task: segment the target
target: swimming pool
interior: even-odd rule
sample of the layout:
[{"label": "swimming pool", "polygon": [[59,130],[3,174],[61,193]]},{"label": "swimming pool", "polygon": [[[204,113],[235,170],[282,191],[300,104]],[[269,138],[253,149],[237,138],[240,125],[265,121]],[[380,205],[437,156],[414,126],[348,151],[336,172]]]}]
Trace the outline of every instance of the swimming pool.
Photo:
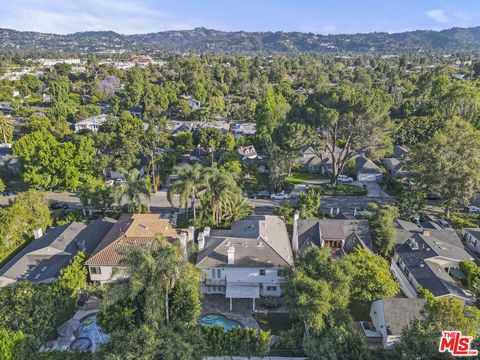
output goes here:
[{"label": "swimming pool", "polygon": [[219,326],[223,327],[225,332],[227,332],[235,328],[242,328],[243,326],[239,323],[236,321],[229,319],[222,315],[218,314],[211,314],[203,316],[200,320],[200,325],[212,327]]},{"label": "swimming pool", "polygon": [[[94,351],[97,346],[108,341],[109,339],[109,335],[103,331],[97,323],[96,314],[93,314],[86,317],[81,321],[81,325],[76,331],[77,339],[71,345],[71,350],[89,350]],[[87,338],[91,343],[89,347],[87,344]],[[83,341],[76,341],[81,340]]]}]

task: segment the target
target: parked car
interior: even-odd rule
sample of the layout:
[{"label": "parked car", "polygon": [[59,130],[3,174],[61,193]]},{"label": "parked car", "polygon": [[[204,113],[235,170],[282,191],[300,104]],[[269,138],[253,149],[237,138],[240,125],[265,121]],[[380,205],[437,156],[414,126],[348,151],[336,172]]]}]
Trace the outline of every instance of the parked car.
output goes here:
[{"label": "parked car", "polygon": [[475,206],[468,206],[463,210],[466,212],[472,214],[480,214],[480,208]]},{"label": "parked car", "polygon": [[420,214],[416,214],[414,215],[410,218],[411,220],[412,221],[418,225],[419,224],[422,222],[425,222],[426,219]]},{"label": "parked car", "polygon": [[253,198],[256,199],[269,199],[270,197],[270,193],[266,191],[259,191],[255,193],[254,192]]},{"label": "parked car", "polygon": [[427,200],[440,200],[441,198],[439,194],[434,193],[430,193],[428,194],[427,195]]},{"label": "parked car", "polygon": [[49,206],[51,210],[68,209],[68,204],[59,202],[52,202]]},{"label": "parked car", "polygon": [[339,175],[337,180],[342,183],[351,183],[353,182],[353,178],[351,177],[349,177],[345,175]]},{"label": "parked car", "polygon": [[275,193],[274,193],[270,195],[270,199],[275,200],[284,200],[289,198],[289,195],[285,193],[282,191],[283,192]]},{"label": "parked car", "polygon": [[452,227],[446,220],[442,219],[437,219],[436,222],[439,225],[443,228],[446,229],[452,229]]}]

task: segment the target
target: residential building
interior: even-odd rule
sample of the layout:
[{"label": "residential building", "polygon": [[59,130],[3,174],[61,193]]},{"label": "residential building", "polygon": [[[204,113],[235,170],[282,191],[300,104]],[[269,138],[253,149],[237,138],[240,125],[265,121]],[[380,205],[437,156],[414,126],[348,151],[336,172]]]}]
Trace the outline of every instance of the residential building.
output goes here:
[{"label": "residential building", "polygon": [[196,100],[197,99],[188,98],[187,101],[191,109],[191,111],[195,111],[201,108],[201,104],[200,101]]},{"label": "residential building", "polygon": [[108,115],[106,114],[98,114],[100,115],[93,116],[80,121],[74,124],[75,130],[76,132],[85,129],[87,129],[94,132],[97,132],[101,125],[108,119]]},{"label": "residential building", "polygon": [[404,159],[409,150],[405,146],[394,145],[393,151],[393,155],[394,156],[382,159],[382,163],[385,167],[387,171],[391,176],[396,177],[402,177],[406,175],[406,172],[404,168]]},{"label": "residential building", "polygon": [[[370,317],[375,328],[375,330],[381,334],[383,347],[386,349],[390,349],[399,344],[401,341],[402,330],[414,320],[424,318],[425,307],[426,303],[425,299],[399,298],[383,298],[375,301],[371,304]],[[365,334],[368,338],[368,332],[365,331]]]},{"label": "residential building", "polygon": [[9,117],[14,114],[13,113],[14,111],[9,102],[0,102],[0,113],[8,117]]},{"label": "residential building", "polygon": [[357,180],[367,182],[378,182],[382,181],[383,177],[383,171],[374,163],[370,159],[363,155],[356,156],[356,164]]},{"label": "residential building", "polygon": [[465,250],[461,241],[453,229],[443,229],[423,224],[419,226],[410,222],[395,219],[396,233],[396,244],[391,264],[391,270],[394,276],[399,282],[405,295],[411,298],[417,297],[417,289],[421,287],[427,289],[436,297],[454,297],[469,302],[471,301],[471,293],[464,289],[459,278],[455,276],[460,262],[474,259]]},{"label": "residential building", "polygon": [[13,155],[12,146],[13,145],[9,144],[0,143],[0,167],[4,166],[9,170],[13,172],[18,173],[20,170],[20,163],[19,158]]},{"label": "residential building", "polygon": [[191,151],[189,157],[189,161],[192,162],[198,162],[202,163],[206,162],[208,158],[212,156],[210,149],[205,149],[199,145]]},{"label": "residential building", "polygon": [[264,155],[258,153],[253,145],[243,146],[245,147],[240,146],[237,150],[238,153],[241,157],[242,164],[245,168],[251,165],[257,165],[259,173],[266,173],[266,160]]},{"label": "residential building", "polygon": [[464,242],[468,249],[478,256],[479,254],[480,256],[480,228],[464,228],[463,231],[462,230]]},{"label": "residential building", "polygon": [[[333,165],[331,153],[326,150],[320,154],[311,147],[307,147],[301,151],[299,155],[300,157],[299,161],[303,170],[310,173],[319,173],[325,175],[328,173],[332,173],[333,169]],[[341,150],[337,148],[335,152],[338,156],[340,154]]]},{"label": "residential building", "polygon": [[49,229],[44,235],[39,228],[35,232],[35,239],[29,243],[0,269],[0,288],[13,284],[17,281],[22,280],[28,280],[37,283],[49,283],[57,278],[61,270],[69,264],[78,251],[84,251],[88,254],[93,252],[102,239],[113,226],[114,220],[107,218],[93,220],[89,225],[77,222],[62,226]]},{"label": "residential building", "polygon": [[321,220],[305,219],[299,219],[298,211],[294,215],[292,242],[293,253],[298,256],[302,255],[311,247],[326,247],[332,249],[332,255],[340,256],[352,252],[358,247],[369,250],[373,249],[368,220],[348,219],[325,219]]},{"label": "residential building", "polygon": [[230,309],[232,309],[232,299],[252,299],[252,305],[255,310],[255,301],[261,297],[279,297],[283,294],[281,287],[287,271],[295,265],[290,241],[285,223],[281,218],[276,216],[267,215],[265,216],[250,216],[240,221],[233,222],[230,230],[221,230],[206,228],[198,237],[198,249],[197,266],[204,271],[205,277],[203,284],[203,293],[208,294],[224,294],[226,298],[230,299]]},{"label": "residential building", "polygon": [[122,214],[115,224],[103,238],[93,252],[92,256],[85,263],[88,268],[91,280],[100,283],[105,283],[120,279],[125,276],[122,271],[124,256],[121,250],[127,246],[140,247],[144,246],[150,243],[158,236],[162,236],[169,242],[180,240],[186,246],[187,240],[193,241],[193,228],[188,229],[188,234],[179,229],[175,229],[170,223],[168,219],[162,219],[159,214]]}]

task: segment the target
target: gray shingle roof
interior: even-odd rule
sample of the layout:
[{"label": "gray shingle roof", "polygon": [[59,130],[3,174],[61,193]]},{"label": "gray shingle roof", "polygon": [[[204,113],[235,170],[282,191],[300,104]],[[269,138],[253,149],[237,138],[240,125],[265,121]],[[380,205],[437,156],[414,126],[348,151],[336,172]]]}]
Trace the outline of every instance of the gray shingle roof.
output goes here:
[{"label": "gray shingle roof", "polygon": [[426,303],[425,299],[411,298],[381,298],[384,310],[385,323],[387,328],[387,333],[390,335],[400,335],[404,327],[408,325],[412,320],[424,318],[424,311]]},{"label": "gray shingle roof", "polygon": [[381,169],[369,159],[367,157],[363,156],[357,156],[356,159],[356,163],[357,173],[370,173],[374,174],[379,173],[383,173]]},{"label": "gray shingle roof", "polygon": [[0,288],[20,279],[38,282],[49,282],[57,277],[61,269],[67,265],[80,249],[85,249],[86,253],[91,253],[109,230],[113,226],[114,220],[107,218],[94,220],[88,226],[82,223],[74,222],[68,225],[52,228],[40,238],[32,241],[28,244],[4,266],[0,270]]},{"label": "gray shingle roof", "polygon": [[[205,238],[205,247],[199,254],[197,258],[197,264],[200,268],[217,267],[225,267],[229,266],[236,267],[293,267],[293,255],[290,242],[285,224],[280,217],[266,215],[268,216],[250,216],[241,221],[233,222],[230,230],[212,230],[210,236]],[[235,256],[234,265],[228,265],[227,249],[231,246],[235,247]]]}]

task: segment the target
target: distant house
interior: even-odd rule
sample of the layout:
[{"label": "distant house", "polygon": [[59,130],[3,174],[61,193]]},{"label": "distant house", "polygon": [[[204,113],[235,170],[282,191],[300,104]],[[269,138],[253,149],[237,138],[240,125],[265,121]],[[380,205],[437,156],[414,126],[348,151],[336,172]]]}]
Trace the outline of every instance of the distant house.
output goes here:
[{"label": "distant house", "polygon": [[[333,165],[331,153],[325,150],[320,156],[312,147],[306,147],[300,152],[299,156],[300,156],[299,160],[301,165],[301,170],[311,173],[319,173],[324,175],[332,173],[333,169]],[[339,155],[341,149],[336,148],[336,154]]]},{"label": "distant house", "polygon": [[393,152],[393,157],[390,157],[382,159],[382,163],[390,175],[396,177],[402,177],[406,175],[406,172],[404,168],[404,159],[407,154],[409,150],[405,146],[394,145]]},{"label": "distant house", "polygon": [[10,117],[12,114],[13,116],[14,111],[9,102],[0,102],[0,113],[1,113],[5,116]]},{"label": "distant house", "polygon": [[104,237],[95,249],[91,257],[87,260],[85,264],[88,268],[91,280],[100,283],[105,283],[120,279],[126,276],[122,272],[122,262],[125,256],[121,253],[121,249],[127,246],[141,247],[147,245],[153,241],[156,236],[163,236],[168,242],[172,242],[176,240],[184,241],[183,245],[186,246],[187,240],[193,241],[193,229],[189,229],[187,233],[173,227],[170,223],[168,219],[162,219],[159,214],[122,214],[121,216]]},{"label": "distant house", "polygon": [[230,131],[233,132],[234,136],[245,136],[254,135],[256,132],[256,124],[254,123],[250,123],[244,122],[246,123],[235,123],[230,125]]},{"label": "distant house", "polygon": [[198,162],[202,163],[206,162],[209,157],[211,156],[211,152],[209,150],[204,148],[199,145],[194,149],[192,150],[189,156],[189,161],[192,162]]},{"label": "distant house", "polygon": [[2,144],[4,143],[0,144],[0,166],[4,166],[5,167],[9,170],[13,172],[18,173],[20,170],[20,163],[19,159],[15,156],[13,154],[11,144]]},{"label": "distant house", "polygon": [[[386,349],[390,349],[399,344],[401,341],[402,330],[414,320],[425,318],[425,311],[426,299],[398,298],[384,298],[374,301],[371,306],[370,317],[376,331],[381,334],[383,347]],[[369,336],[366,330],[365,335]]]},{"label": "distant house", "polygon": [[191,111],[195,111],[201,108],[201,104],[200,101],[196,100],[197,99],[188,98],[187,101],[191,109]]},{"label": "distant house", "polygon": [[467,247],[468,248],[473,252],[478,255],[480,255],[480,228],[464,228],[462,232],[464,241]]},{"label": "distant house", "polygon": [[353,252],[358,246],[371,251],[372,245],[369,224],[368,220],[348,219],[327,219],[323,220],[303,219],[298,219],[298,211],[294,215],[294,219],[292,241],[292,247],[294,252],[297,256],[301,256],[311,247],[326,247],[332,249],[333,255],[343,255]]},{"label": "distant house", "polygon": [[130,109],[130,113],[136,118],[142,119],[143,113],[143,107],[139,106],[135,107]]},{"label": "distant house", "polygon": [[375,164],[365,156],[361,155],[356,157],[356,162],[357,180],[367,182],[378,182],[382,181],[383,177],[383,171]]},{"label": "distant house", "polygon": [[254,146],[252,145],[243,147],[241,146],[237,149],[237,153],[241,156],[242,165],[247,167],[253,164],[258,166],[258,170],[261,174],[266,172],[266,162],[264,154],[258,154]]},{"label": "distant house", "polygon": [[87,129],[94,132],[97,132],[101,125],[108,119],[108,115],[104,114],[100,114],[100,115],[93,116],[80,121],[74,124],[75,130],[75,132],[85,129]]},{"label": "distant house", "polygon": [[113,226],[114,220],[107,218],[94,220],[88,226],[82,223],[74,222],[71,224],[49,229],[44,235],[40,231],[36,234],[38,238],[32,241],[28,244],[17,254],[0,269],[0,287],[4,287],[12,284],[19,280],[28,280],[37,283],[49,283],[57,278],[61,270],[68,265],[77,252],[81,250],[90,253],[95,249],[105,235]]},{"label": "distant house", "polygon": [[463,288],[459,279],[455,275],[460,262],[474,259],[465,250],[460,239],[452,229],[442,229],[428,224],[420,226],[410,222],[395,219],[396,233],[396,245],[394,249],[394,255],[391,262],[391,270],[394,276],[399,282],[405,295],[411,298],[417,297],[417,289],[421,287],[427,289],[436,297],[454,297],[468,302],[471,301],[471,294]]},{"label": "distant house", "polygon": [[286,225],[280,217],[267,215],[268,216],[250,216],[240,221],[233,222],[230,230],[212,230],[205,228],[198,238],[198,248],[197,267],[203,270],[205,277],[203,284],[203,293],[208,294],[224,294],[230,302],[231,309],[233,299],[252,299],[252,305],[255,310],[255,300],[261,297],[278,297],[282,295],[282,285],[288,270],[294,266],[294,260]]}]

